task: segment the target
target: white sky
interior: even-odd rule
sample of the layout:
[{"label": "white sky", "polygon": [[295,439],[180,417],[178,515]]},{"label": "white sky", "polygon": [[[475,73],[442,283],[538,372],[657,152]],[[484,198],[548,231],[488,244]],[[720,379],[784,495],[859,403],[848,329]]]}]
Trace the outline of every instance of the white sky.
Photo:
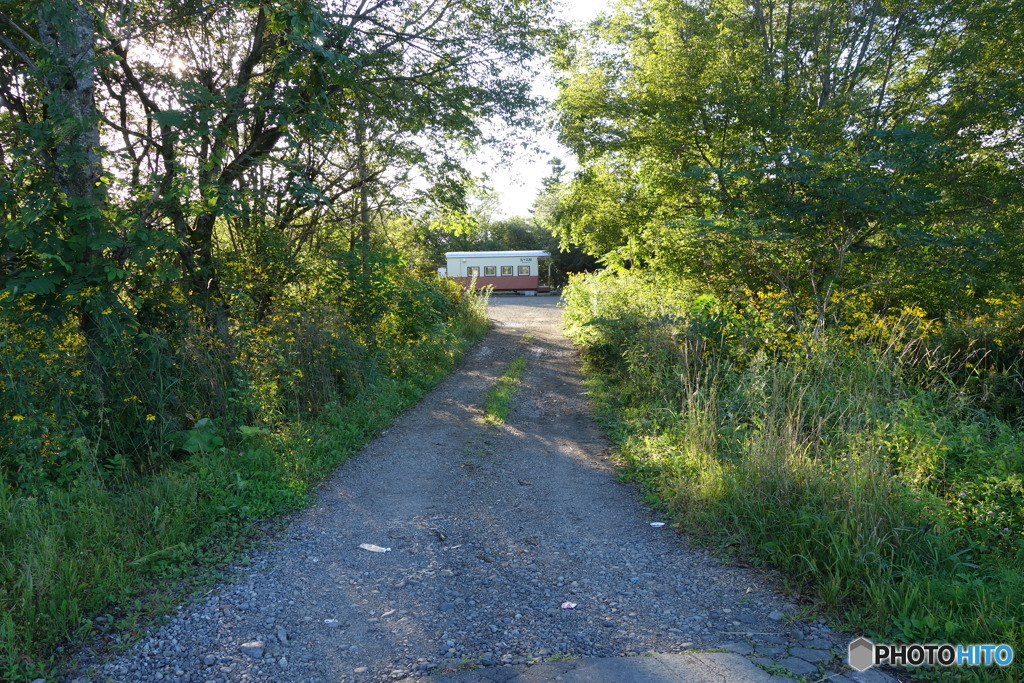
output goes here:
[{"label": "white sky", "polygon": [[[541,187],[541,180],[550,173],[548,161],[556,156],[565,163],[570,172],[576,168],[572,154],[557,143],[554,133],[550,131],[540,131],[533,140],[541,151],[519,151],[510,158],[503,161],[491,150],[484,150],[468,167],[476,174],[486,174],[489,178],[491,187],[498,193],[499,201],[496,218],[503,218],[515,216],[528,216],[533,203]],[[610,0],[562,0],[557,16],[565,21],[588,22],[610,7]],[[534,85],[534,92],[550,100],[557,94],[552,80],[550,70],[545,66]]]}]

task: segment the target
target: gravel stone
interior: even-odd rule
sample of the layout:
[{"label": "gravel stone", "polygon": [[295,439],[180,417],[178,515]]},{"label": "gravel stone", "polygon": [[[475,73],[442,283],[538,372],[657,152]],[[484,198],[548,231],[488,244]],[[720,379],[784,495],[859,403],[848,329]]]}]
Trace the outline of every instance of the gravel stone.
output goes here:
[{"label": "gravel stone", "polygon": [[827,650],[811,649],[803,647],[795,647],[790,649],[789,654],[812,663],[819,663],[831,660],[835,656],[832,652]]},{"label": "gravel stone", "polygon": [[777,664],[785,668],[798,676],[802,676],[818,672],[818,667],[802,659],[794,657],[788,657],[778,661]]},{"label": "gravel stone", "polygon": [[[463,366],[319,486],[314,506],[297,513],[243,564],[229,568],[230,580],[184,607],[122,657],[77,672],[88,681],[161,680],[180,671],[180,680],[269,682],[384,681],[484,663],[501,672],[516,663],[559,658],[607,657],[730,648],[750,656],[780,656],[783,647],[813,645],[822,652],[843,651],[854,637],[822,630],[820,623],[781,622],[797,605],[774,591],[771,576],[725,564],[669,528],[651,528],[652,516],[634,487],[618,483],[610,446],[594,421],[578,366],[578,352],[561,333],[556,297],[492,297],[489,313],[495,323],[487,337],[467,353]],[[484,394],[514,358],[527,356],[519,393],[503,426],[486,425],[479,407]],[[809,661],[792,657],[778,662],[799,675],[818,671]],[[392,549],[385,554],[359,549],[364,542]],[[559,609],[564,601],[578,604],[575,609]]]},{"label": "gravel stone", "polygon": [[258,659],[262,657],[265,649],[265,645],[263,641],[251,641],[242,644],[240,647],[241,652],[251,658]]},{"label": "gravel stone", "polygon": [[767,634],[763,634],[758,637],[759,642],[768,643],[780,646],[785,646],[789,644],[789,640],[787,637],[783,636]]},{"label": "gravel stone", "polygon": [[743,642],[734,642],[730,643],[726,643],[721,646],[723,650],[743,655],[748,655],[754,652],[754,648],[749,643]]},{"label": "gravel stone", "polygon": [[888,683],[894,679],[884,672],[877,669],[869,669],[863,672],[848,671],[842,676],[848,681],[852,681],[855,683]]}]

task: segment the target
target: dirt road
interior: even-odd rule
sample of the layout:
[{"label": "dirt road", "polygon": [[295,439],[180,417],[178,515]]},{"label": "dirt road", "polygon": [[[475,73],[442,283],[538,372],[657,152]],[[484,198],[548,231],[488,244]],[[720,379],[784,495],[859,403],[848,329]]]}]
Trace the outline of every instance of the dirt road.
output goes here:
[{"label": "dirt road", "polygon": [[[300,514],[273,546],[254,555],[252,566],[237,570],[237,579],[190,606],[127,655],[87,675],[111,680],[218,681],[382,681],[481,667],[482,673],[508,671],[531,662],[724,648],[781,671],[813,676],[839,665],[839,650],[847,643],[822,624],[792,621],[790,605],[750,572],[720,565],[669,528],[652,528],[656,517],[640,503],[633,486],[617,483],[607,444],[591,417],[573,346],[560,334],[560,310],[554,297],[501,297],[491,301],[492,330],[457,371],[323,485],[316,506]],[[511,360],[527,358],[520,393],[504,426],[487,426],[480,417],[482,396]],[[391,549],[380,554],[359,548],[362,543]]]}]

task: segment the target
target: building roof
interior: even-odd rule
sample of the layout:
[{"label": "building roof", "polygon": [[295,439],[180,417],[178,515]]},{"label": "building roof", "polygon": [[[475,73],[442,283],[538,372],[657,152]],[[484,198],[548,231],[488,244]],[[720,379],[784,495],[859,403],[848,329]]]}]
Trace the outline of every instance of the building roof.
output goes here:
[{"label": "building roof", "polygon": [[446,258],[490,258],[513,257],[549,257],[551,252],[539,250],[531,250],[529,251],[480,251],[448,252],[445,254]]}]

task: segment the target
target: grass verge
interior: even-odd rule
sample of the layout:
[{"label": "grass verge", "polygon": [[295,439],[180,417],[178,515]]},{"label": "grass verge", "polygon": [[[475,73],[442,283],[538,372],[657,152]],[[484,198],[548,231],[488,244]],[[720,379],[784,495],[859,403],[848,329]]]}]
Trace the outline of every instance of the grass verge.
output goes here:
[{"label": "grass verge", "polygon": [[[982,408],[963,387],[924,382],[912,346],[876,348],[865,342],[831,338],[809,351],[771,357],[762,350],[744,351],[742,344],[772,335],[761,327],[719,329],[709,342],[699,312],[680,299],[670,311],[660,308],[672,293],[611,279],[580,282],[567,293],[569,330],[584,346],[588,384],[600,418],[627,464],[623,475],[641,483],[650,502],[662,508],[695,539],[755,564],[781,568],[795,592],[812,598],[846,629],[865,633],[880,643],[1008,643],[1019,652],[1024,644],[1024,557],[1020,521],[1024,503],[1020,472],[1024,456],[1021,427]],[[1021,663],[1007,668],[955,669],[946,673],[915,669],[914,678],[1021,681]]]},{"label": "grass verge", "polygon": [[171,463],[153,473],[112,484],[103,478],[79,477],[70,487],[50,489],[45,496],[25,496],[6,486],[0,490],[0,680],[64,677],[75,670],[77,656],[126,647],[155,619],[170,613],[200,586],[217,580],[219,568],[239,559],[281,514],[308,505],[314,486],[455,368],[466,347],[486,333],[486,318],[480,319],[443,342],[423,346],[417,374],[399,378],[380,376],[350,401],[324,409],[315,419],[286,421],[272,428],[244,427],[228,440],[217,435],[214,421],[206,420],[196,434],[196,449],[187,459]]},{"label": "grass verge", "polygon": [[519,390],[520,378],[526,366],[526,357],[520,356],[513,360],[502,375],[486,394],[482,405],[485,422],[494,425],[503,424],[511,409],[512,402]]}]

